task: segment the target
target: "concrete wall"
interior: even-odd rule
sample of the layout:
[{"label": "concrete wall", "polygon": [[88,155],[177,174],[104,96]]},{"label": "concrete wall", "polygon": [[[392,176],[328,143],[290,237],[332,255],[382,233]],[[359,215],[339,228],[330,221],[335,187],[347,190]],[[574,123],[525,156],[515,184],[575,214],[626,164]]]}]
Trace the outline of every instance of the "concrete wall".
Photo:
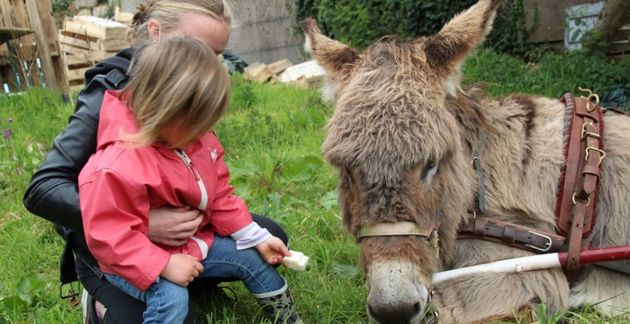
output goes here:
[{"label": "concrete wall", "polygon": [[75,6],[78,11],[76,15],[80,15],[95,16],[105,18],[110,18],[112,10],[110,8],[108,1],[104,0],[98,1],[100,0],[75,0]]},{"label": "concrete wall", "polygon": [[[296,25],[296,0],[229,0],[233,13],[233,30],[228,49],[241,57],[250,64],[255,62],[270,63],[285,58],[290,60],[294,64],[304,61],[302,50],[303,40],[303,34]],[[144,0],[121,0],[121,10],[129,12],[135,12],[137,5]]]},{"label": "concrete wall", "polygon": [[135,13],[136,9],[139,4],[144,2],[144,0],[110,0],[110,2],[117,3],[120,1],[120,6],[122,11]]},{"label": "concrete wall", "polygon": [[255,62],[270,63],[285,58],[294,63],[303,62],[302,46],[304,41],[303,34],[297,26],[296,17],[296,0],[230,0],[234,18],[233,25],[233,34],[229,46],[230,50],[243,58],[250,64]]}]

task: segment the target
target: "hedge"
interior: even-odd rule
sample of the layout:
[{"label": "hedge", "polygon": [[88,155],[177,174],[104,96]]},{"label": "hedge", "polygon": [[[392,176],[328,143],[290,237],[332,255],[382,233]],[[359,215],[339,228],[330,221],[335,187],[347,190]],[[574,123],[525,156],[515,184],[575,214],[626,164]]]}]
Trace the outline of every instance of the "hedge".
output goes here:
[{"label": "hedge", "polygon": [[[307,17],[314,17],[324,33],[333,38],[357,48],[365,48],[380,37],[387,35],[396,35],[405,41],[419,36],[435,34],[447,22],[455,15],[474,4],[478,0],[314,0],[297,0],[298,10],[298,20]],[[525,54],[529,48],[525,41],[529,31],[525,23],[525,12],[522,0],[506,0],[501,7],[496,18],[493,30],[486,41],[485,45],[498,51],[510,54],[521,55]]]}]

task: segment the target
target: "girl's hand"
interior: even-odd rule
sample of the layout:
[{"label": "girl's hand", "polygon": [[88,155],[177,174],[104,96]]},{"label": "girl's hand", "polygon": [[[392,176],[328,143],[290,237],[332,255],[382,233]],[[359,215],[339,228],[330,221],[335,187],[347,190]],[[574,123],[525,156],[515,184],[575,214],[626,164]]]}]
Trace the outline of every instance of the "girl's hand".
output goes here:
[{"label": "girl's hand", "polygon": [[147,235],[152,242],[174,247],[180,246],[186,243],[197,230],[203,219],[203,215],[199,210],[188,207],[175,207],[167,206],[150,210],[148,231]]},{"label": "girl's hand", "polygon": [[257,250],[266,262],[272,265],[281,263],[285,256],[290,256],[291,254],[288,249],[285,245],[282,240],[274,236],[272,236],[264,242],[256,246]]},{"label": "girl's hand", "polygon": [[160,276],[174,283],[185,287],[196,278],[198,277],[203,270],[202,264],[193,257],[186,254],[172,254],[167,264],[160,274]]}]

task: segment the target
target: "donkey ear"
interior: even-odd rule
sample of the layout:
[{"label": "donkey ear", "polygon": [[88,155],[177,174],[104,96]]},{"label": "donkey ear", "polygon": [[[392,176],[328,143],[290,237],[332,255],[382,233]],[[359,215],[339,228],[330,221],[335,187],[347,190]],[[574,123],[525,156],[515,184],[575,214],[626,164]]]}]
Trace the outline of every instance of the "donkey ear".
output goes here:
[{"label": "donkey ear", "polygon": [[444,26],[438,34],[425,42],[425,50],[428,61],[436,68],[449,75],[456,72],[458,65],[463,61],[470,51],[483,41],[485,37],[490,31],[496,14],[496,10],[500,4],[502,0],[480,0],[477,4],[456,16]]},{"label": "donkey ear", "polygon": [[331,39],[322,34],[314,19],[308,18],[300,24],[306,35],[306,39],[305,48],[323,67],[334,81],[341,83],[349,76],[352,69],[359,56],[358,52],[354,49],[337,41]]}]

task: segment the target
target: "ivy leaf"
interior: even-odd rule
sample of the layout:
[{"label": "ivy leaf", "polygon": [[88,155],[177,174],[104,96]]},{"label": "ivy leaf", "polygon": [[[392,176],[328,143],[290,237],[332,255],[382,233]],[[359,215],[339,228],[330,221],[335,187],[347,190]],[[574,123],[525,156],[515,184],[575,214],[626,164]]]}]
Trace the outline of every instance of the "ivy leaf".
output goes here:
[{"label": "ivy leaf", "polygon": [[286,163],[283,169],[282,176],[286,178],[291,181],[301,182],[309,180],[315,176],[321,168],[323,164],[322,160],[316,156],[310,155],[294,160],[290,161]]},{"label": "ivy leaf", "polygon": [[31,280],[28,278],[22,278],[17,284],[16,291],[17,295],[22,301],[26,303],[26,305],[31,305],[32,303],[32,299],[31,290],[32,292]]},{"label": "ivy leaf", "polygon": [[338,192],[335,190],[327,193],[322,196],[319,201],[322,206],[327,210],[329,210],[334,207],[338,206]]},{"label": "ivy leaf", "polygon": [[28,305],[20,297],[16,295],[0,298],[0,302],[1,308],[15,310],[21,310],[25,309]]},{"label": "ivy leaf", "polygon": [[335,263],[334,266],[333,272],[337,275],[344,278],[351,278],[357,276],[359,273],[359,271],[355,265],[345,264],[339,263]]},{"label": "ivy leaf", "polygon": [[43,291],[45,285],[43,281],[35,277],[27,277],[20,279],[17,284],[16,289],[17,296],[29,306],[33,304],[33,299],[39,292]]},{"label": "ivy leaf", "polygon": [[236,179],[243,178],[248,178],[254,175],[256,171],[256,166],[250,161],[238,161],[241,163],[229,165],[230,172],[232,182]]}]

